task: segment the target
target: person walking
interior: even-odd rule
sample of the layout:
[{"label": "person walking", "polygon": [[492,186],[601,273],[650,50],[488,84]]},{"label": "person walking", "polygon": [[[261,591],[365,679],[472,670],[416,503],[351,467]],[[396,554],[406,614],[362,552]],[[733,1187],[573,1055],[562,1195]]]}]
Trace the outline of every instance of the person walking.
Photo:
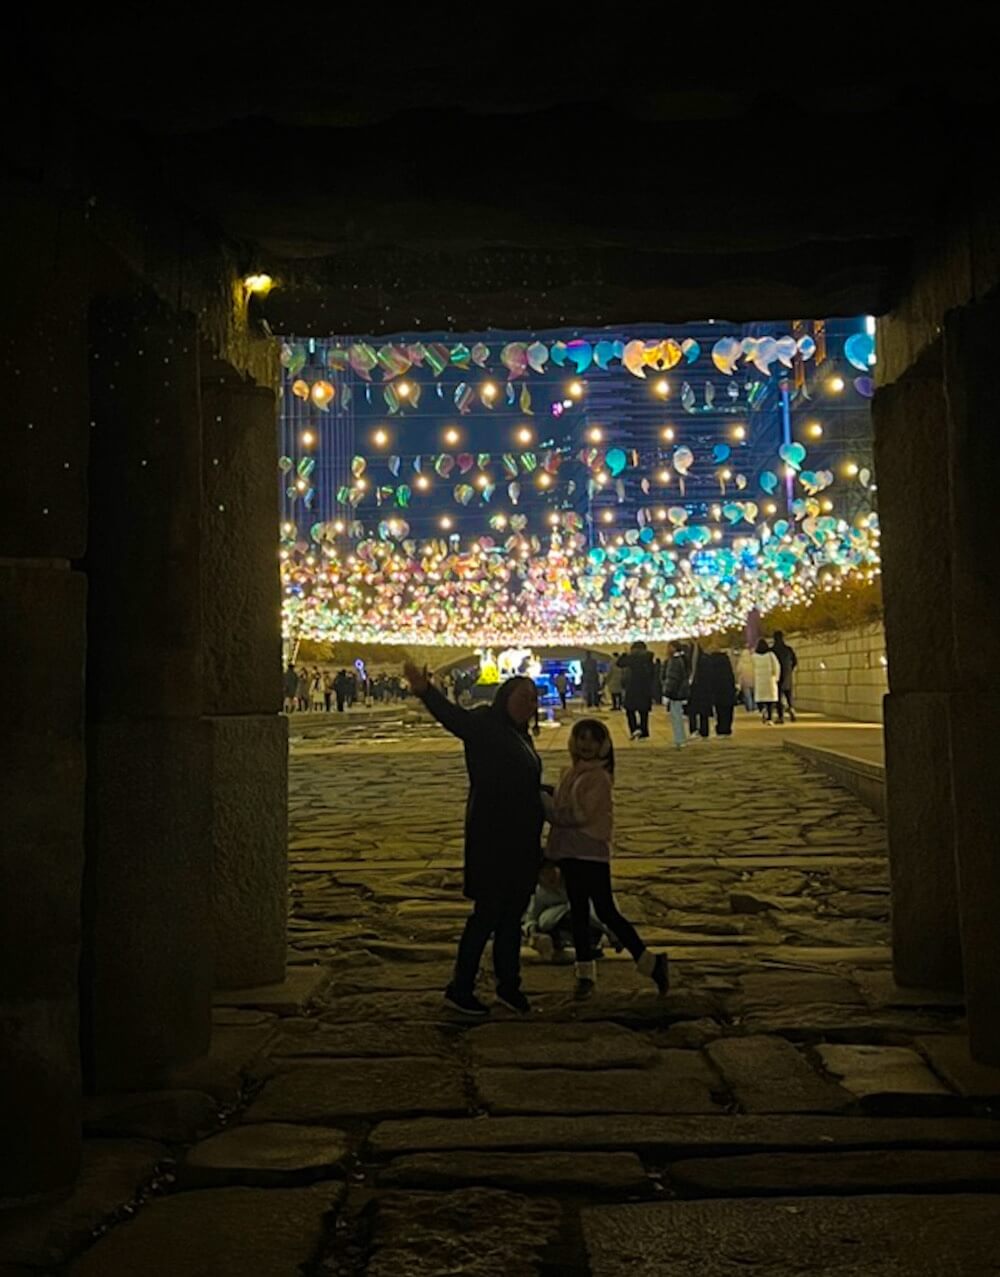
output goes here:
[{"label": "person walking", "polygon": [[613,898],[610,867],[613,826],[614,753],[609,730],[599,719],[582,719],[573,726],[569,742],[571,765],[563,774],[554,795],[545,805],[551,826],[547,856],[562,869],[570,904],[576,967],[575,999],[585,999],[595,990],[596,970],[591,933],[591,905],[598,920],[632,956],[640,973],[652,979],[662,995],[669,987],[668,963],[665,954],[654,954],[646,947],[633,925],[620,912]]},{"label": "person walking", "polygon": [[323,712],[326,704],[323,674],[314,666],[310,681],[310,706],[313,712]]},{"label": "person walking", "polygon": [[787,644],[782,631],[774,631],[772,651],[778,660],[781,670],[779,682],[779,705],[783,700],[787,707],[790,720],[795,722],[795,713],[793,705],[793,688],[794,672],[798,665],[796,650]]},{"label": "person walking", "polygon": [[350,680],[346,670],[341,669],[334,680],[333,687],[336,703],[338,713],[343,713],[345,709],[345,703],[348,699],[349,695]]},{"label": "person walking", "polygon": [[599,695],[599,671],[596,659],[591,652],[587,652],[582,663],[582,689],[587,708],[593,708],[597,707]]},{"label": "person walking", "polygon": [[618,663],[622,654],[617,652],[613,656],[606,680],[606,689],[610,698],[612,711],[621,711],[623,699],[624,679],[624,672]]},{"label": "person walking", "polygon": [[323,676],[323,683],[325,710],[327,713],[331,712],[334,690],[335,678],[332,671],[327,670]]},{"label": "person walking", "polygon": [[753,712],[756,706],[754,694],[754,675],[753,654],[750,649],[744,646],[739,653],[736,672],[740,690],[740,697],[747,713]]},{"label": "person walking", "polygon": [[569,681],[565,671],[561,670],[555,675],[555,687],[560,700],[561,707],[564,711],[567,707],[567,698],[569,687]]},{"label": "person walking", "polygon": [[298,676],[293,663],[289,662],[284,673],[283,687],[284,695],[284,709],[286,713],[295,712],[298,707]]},{"label": "person walking", "polygon": [[310,681],[308,673],[304,666],[298,672],[297,697],[299,705],[299,709],[304,712],[309,711],[310,697]]},{"label": "person walking", "polygon": [[653,658],[643,641],[636,641],[631,646],[629,653],[618,658],[618,666],[623,669],[625,677],[624,702],[631,739],[645,739],[649,737],[649,714],[653,703],[654,685],[654,669]]},{"label": "person walking", "polygon": [[727,652],[719,648],[713,648],[707,655],[706,662],[708,666],[707,677],[711,698],[711,703],[716,725],[716,735],[723,737],[732,737],[733,720],[736,698],[736,685],[733,667]]},{"label": "person walking", "polygon": [[765,638],[760,638],[756,646],[753,660],[754,666],[754,698],[761,711],[763,721],[772,726],[775,707],[777,708],[778,723],[783,724],[783,709],[779,694],[781,667],[778,658],[769,647]]},{"label": "person walking", "polygon": [[679,641],[671,644],[669,657],[664,671],[663,692],[671,722],[675,746],[678,750],[683,748],[686,740],[685,725],[685,706],[690,696],[690,681],[684,645]]},{"label": "person walking", "polygon": [[447,1003],[462,1014],[478,1017],[488,1014],[489,1008],[475,996],[475,984],[483,951],[491,935],[497,1000],[518,1013],[530,1012],[530,1004],[521,990],[520,961],[521,920],[535,888],[541,861],[541,837],[544,820],[541,785],[542,764],[527,728],[537,709],[537,689],[531,678],[513,677],[500,686],[491,705],[468,710],[448,700],[431,682],[427,669],[408,662],[403,669],[411,690],[444,728],[463,741],[470,785],[465,814],[464,895],[474,903],[460,941],[452,980],[444,994]]}]

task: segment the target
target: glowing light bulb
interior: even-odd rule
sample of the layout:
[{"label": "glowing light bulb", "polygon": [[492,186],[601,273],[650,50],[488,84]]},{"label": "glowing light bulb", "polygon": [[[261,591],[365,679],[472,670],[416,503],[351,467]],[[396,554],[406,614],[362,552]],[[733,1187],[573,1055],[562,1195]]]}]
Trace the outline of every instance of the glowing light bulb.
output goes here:
[{"label": "glowing light bulb", "polygon": [[613,522],[614,518],[613,512],[609,510],[604,510],[601,517],[603,522],[608,523]]},{"label": "glowing light bulb", "polygon": [[603,431],[598,427],[593,427],[588,433],[589,440],[594,443],[598,443],[602,441],[603,437]]},{"label": "glowing light bulb", "polygon": [[669,397],[670,389],[669,383],[665,378],[661,378],[655,383],[654,388],[657,394],[665,399],[668,395]]},{"label": "glowing light bulb", "polygon": [[850,477],[854,477],[858,475],[859,471],[859,467],[857,463],[853,462],[850,462],[845,465],[844,470],[845,474]]},{"label": "glowing light bulb", "polygon": [[427,491],[430,485],[428,478],[423,475],[419,475],[415,481],[415,485],[420,491]]},{"label": "glowing light bulb", "polygon": [[296,483],[296,489],[301,492],[306,490],[307,484],[303,479],[299,479]]},{"label": "glowing light bulb", "polygon": [[668,442],[672,442],[675,437],[675,433],[673,427],[666,427],[661,432],[661,438]]},{"label": "glowing light bulb", "polygon": [[363,477],[357,479],[356,486],[359,490],[363,491],[367,490],[368,484],[367,480]]},{"label": "glowing light bulb", "polygon": [[541,472],[538,478],[538,483],[540,487],[547,488],[552,484],[551,476],[545,472]]},{"label": "glowing light bulb", "polygon": [[311,447],[315,442],[315,436],[313,432],[309,430],[307,430],[302,433],[301,440],[302,444],[306,447]]},{"label": "glowing light bulb", "polygon": [[667,512],[665,509],[661,508],[656,511],[656,518],[661,521],[665,520],[667,516]]},{"label": "glowing light bulb", "polygon": [[797,473],[794,467],[787,465],[784,469],[784,476],[788,479],[794,479]]},{"label": "glowing light bulb", "polygon": [[736,425],[732,431],[732,438],[737,441],[742,441],[746,439],[746,427],[742,425]]},{"label": "glowing light bulb", "polygon": [[560,520],[558,513],[552,513],[549,517],[549,523],[553,526],[559,525]]},{"label": "glowing light bulb", "polygon": [[721,475],[722,479],[727,481],[732,478],[732,473],[728,468],[722,470]]},{"label": "glowing light bulb", "polygon": [[722,537],[722,533],[720,529],[715,529],[712,533],[712,539],[715,541],[721,541]]},{"label": "glowing light bulb", "polygon": [[519,443],[526,444],[531,443],[533,436],[532,432],[528,427],[523,427],[518,430],[516,436]]},{"label": "glowing light bulb", "polygon": [[380,447],[385,445],[389,439],[386,430],[380,429],[374,433],[373,438],[375,444]]},{"label": "glowing light bulb", "polygon": [[489,476],[485,474],[480,474],[476,479],[476,485],[482,489],[489,486]]},{"label": "glowing light bulb", "polygon": [[830,378],[827,384],[829,390],[833,393],[841,393],[844,389],[846,384],[844,379],[838,375]]},{"label": "glowing light bulb", "polygon": [[807,427],[807,432],[810,437],[816,439],[821,438],[823,434],[823,428],[821,424],[817,422],[812,422]]},{"label": "glowing light bulb", "polygon": [[496,383],[488,382],[482,386],[482,394],[485,399],[490,400],[494,399],[497,394],[497,388],[495,384]]},{"label": "glowing light bulb", "polygon": [[830,512],[834,509],[833,504],[829,499],[825,499],[822,503],[822,508],[824,512]]},{"label": "glowing light bulb", "polygon": [[669,469],[662,469],[657,476],[658,481],[662,484],[666,484],[670,482],[671,476]]},{"label": "glowing light bulb", "polygon": [[773,503],[768,503],[765,508],[765,512],[770,515],[777,513],[777,506]]},{"label": "glowing light bulb", "polygon": [[440,527],[446,531],[452,527],[452,519],[447,516],[443,516],[440,520]]},{"label": "glowing light bulb", "polygon": [[584,384],[578,380],[574,380],[569,386],[567,392],[571,399],[575,400],[581,398],[584,392]]},{"label": "glowing light bulb", "polygon": [[265,273],[254,273],[246,276],[243,281],[247,291],[255,295],[262,296],[266,296],[274,285],[274,281],[272,277]]},{"label": "glowing light bulb", "polygon": [[286,523],[282,525],[282,531],[284,535],[289,535],[293,532],[294,528],[291,523],[286,522]]},{"label": "glowing light bulb", "polygon": [[459,433],[456,429],[450,428],[444,432],[444,439],[446,443],[454,445],[458,443],[460,438]]},{"label": "glowing light bulb", "polygon": [[599,486],[603,486],[607,484],[609,480],[609,476],[606,472],[600,471],[595,476],[595,481]]}]

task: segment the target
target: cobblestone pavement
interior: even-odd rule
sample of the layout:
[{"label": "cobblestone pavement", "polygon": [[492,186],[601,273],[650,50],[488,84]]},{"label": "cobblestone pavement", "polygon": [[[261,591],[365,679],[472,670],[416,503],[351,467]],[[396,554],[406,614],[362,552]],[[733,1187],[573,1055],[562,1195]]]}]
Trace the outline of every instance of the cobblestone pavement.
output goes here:
[{"label": "cobblestone pavement", "polygon": [[[220,998],[212,1061],[193,1068],[144,1123],[119,1106],[93,1130],[145,1168],[173,1156],[134,1216],[88,1248],[68,1271],[81,1274],[298,1273],[415,1277],[443,1274],[865,1274],[998,1273],[1000,1202],[1000,1123],[992,1119],[1000,1075],[968,1061],[959,1006],[949,996],[895,989],[891,978],[884,827],[850,796],[775,745],[781,732],[739,720],[735,739],[699,741],[678,754],[659,715],[651,742],[625,742],[618,723],[616,894],[651,946],[669,950],[674,985],[661,1000],[622,956],[605,957],[593,1000],[572,1002],[572,968],[525,956],[525,988],[535,1007],[527,1020],[496,1007],[488,1023],[469,1026],[442,1009],[441,996],[467,905],[460,896],[461,824],[466,784],[460,746],[416,712],[292,726],[290,979],[284,988]],[[567,727],[544,728],[540,740],[549,780],[562,767]]]}]

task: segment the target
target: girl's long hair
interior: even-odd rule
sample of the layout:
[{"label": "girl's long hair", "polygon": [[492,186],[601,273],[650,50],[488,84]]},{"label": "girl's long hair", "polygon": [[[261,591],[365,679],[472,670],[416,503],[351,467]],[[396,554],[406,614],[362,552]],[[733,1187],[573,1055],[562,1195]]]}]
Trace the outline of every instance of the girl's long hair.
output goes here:
[{"label": "girl's long hair", "polygon": [[613,743],[608,729],[604,723],[595,719],[583,719],[577,721],[574,725],[571,732],[571,739],[584,734],[590,734],[598,743],[598,758],[610,775],[614,777],[615,763]]}]

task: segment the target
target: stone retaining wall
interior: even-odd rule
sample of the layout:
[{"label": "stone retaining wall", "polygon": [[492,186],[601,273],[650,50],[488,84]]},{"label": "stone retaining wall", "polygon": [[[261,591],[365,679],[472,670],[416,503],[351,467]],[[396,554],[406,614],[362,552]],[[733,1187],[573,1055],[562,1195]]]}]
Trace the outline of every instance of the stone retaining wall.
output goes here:
[{"label": "stone retaining wall", "polygon": [[788,640],[796,650],[799,662],[795,682],[795,703],[798,708],[837,717],[868,722],[881,722],[883,715],[882,700],[888,689],[884,631],[881,622],[872,625],[821,635],[790,635]]}]

